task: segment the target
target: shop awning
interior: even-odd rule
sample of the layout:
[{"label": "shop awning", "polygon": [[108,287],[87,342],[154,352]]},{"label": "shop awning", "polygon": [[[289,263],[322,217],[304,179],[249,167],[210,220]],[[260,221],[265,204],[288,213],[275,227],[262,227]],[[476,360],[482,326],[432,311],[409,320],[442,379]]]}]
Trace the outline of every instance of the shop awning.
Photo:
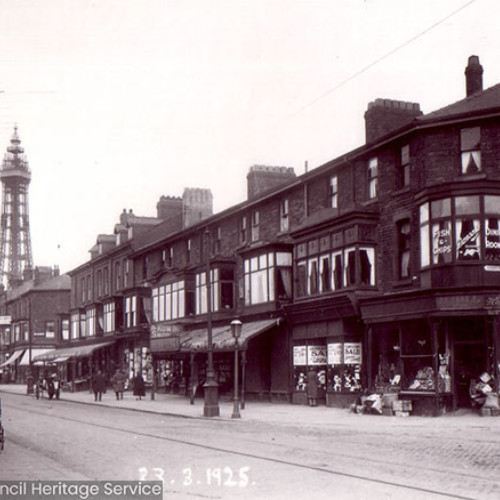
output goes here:
[{"label": "shop awning", "polygon": [[53,363],[62,363],[68,361],[70,358],[70,356],[61,356],[56,358],[51,361]]},{"label": "shop awning", "polygon": [[[43,354],[53,349],[49,348],[44,348],[46,349],[38,348],[32,348],[31,351],[31,355],[32,363],[34,363],[34,360],[36,356]],[[24,353],[24,354],[19,363],[19,365],[28,366],[29,364],[29,353],[30,349],[28,347]]]},{"label": "shop awning", "polygon": [[18,350],[13,353],[8,360],[1,364],[0,367],[4,367],[9,365],[13,363],[19,358],[21,357],[24,352],[24,349],[20,349],[22,350]]},{"label": "shop awning", "polygon": [[51,350],[43,354],[36,356],[35,361],[39,361],[52,362],[56,359],[63,357],[65,357],[68,359],[74,357],[86,357],[92,355],[93,352],[99,349],[112,345],[115,341],[108,341],[94,344],[77,346],[73,347],[58,349]]},{"label": "shop awning", "polygon": [[[243,323],[239,342],[239,348],[245,348],[249,340],[253,337],[279,324],[280,319],[272,319]],[[207,349],[207,328],[189,331],[182,334],[181,347],[181,352],[203,351]],[[230,324],[222,327],[214,327],[212,331],[213,350],[230,350],[234,349],[235,341],[232,335]]]}]

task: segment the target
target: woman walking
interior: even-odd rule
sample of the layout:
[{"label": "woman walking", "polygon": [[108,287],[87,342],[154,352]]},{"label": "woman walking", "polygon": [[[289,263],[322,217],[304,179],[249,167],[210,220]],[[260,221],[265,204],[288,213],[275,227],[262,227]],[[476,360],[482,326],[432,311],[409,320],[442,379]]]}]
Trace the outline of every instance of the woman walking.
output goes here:
[{"label": "woman walking", "polygon": [[145,385],[144,380],[140,372],[134,377],[133,382],[133,393],[135,397],[136,395],[136,399],[141,400],[141,397],[145,396]]}]

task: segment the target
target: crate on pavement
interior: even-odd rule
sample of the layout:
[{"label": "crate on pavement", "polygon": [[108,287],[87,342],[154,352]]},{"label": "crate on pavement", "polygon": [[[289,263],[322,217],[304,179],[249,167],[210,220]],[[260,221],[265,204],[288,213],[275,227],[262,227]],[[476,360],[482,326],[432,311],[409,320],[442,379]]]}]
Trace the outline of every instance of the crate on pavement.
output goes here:
[{"label": "crate on pavement", "polygon": [[398,400],[392,402],[392,410],[395,412],[411,412],[412,410],[412,401],[410,400]]}]

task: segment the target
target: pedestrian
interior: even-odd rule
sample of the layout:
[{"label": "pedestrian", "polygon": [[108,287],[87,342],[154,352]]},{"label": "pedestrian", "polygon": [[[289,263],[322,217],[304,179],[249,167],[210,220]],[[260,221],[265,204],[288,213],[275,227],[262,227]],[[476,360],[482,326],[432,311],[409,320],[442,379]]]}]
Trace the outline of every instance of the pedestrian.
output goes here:
[{"label": "pedestrian", "polygon": [[54,373],[52,374],[52,378],[54,389],[54,395],[58,401],[60,399],[60,395],[61,381],[58,373]]},{"label": "pedestrian", "polygon": [[308,373],[307,378],[307,391],[308,401],[310,406],[317,406],[318,388],[318,381],[316,371],[311,368]]},{"label": "pedestrian", "polygon": [[94,397],[96,402],[102,400],[102,394],[105,390],[105,378],[101,370],[98,370],[93,379],[92,384],[92,389],[94,393]]},{"label": "pedestrian", "polygon": [[53,397],[55,393],[55,390],[53,381],[51,376],[49,375],[47,375],[45,381],[45,385],[47,392],[49,400],[51,400]]},{"label": "pedestrian", "polygon": [[136,395],[136,399],[141,400],[141,397],[145,396],[145,385],[144,380],[140,372],[134,377],[133,382],[133,393],[135,397]]},{"label": "pedestrian", "polygon": [[125,385],[127,378],[126,373],[120,368],[118,368],[113,376],[111,380],[116,397],[116,401],[117,400],[123,399],[123,394],[125,389]]}]

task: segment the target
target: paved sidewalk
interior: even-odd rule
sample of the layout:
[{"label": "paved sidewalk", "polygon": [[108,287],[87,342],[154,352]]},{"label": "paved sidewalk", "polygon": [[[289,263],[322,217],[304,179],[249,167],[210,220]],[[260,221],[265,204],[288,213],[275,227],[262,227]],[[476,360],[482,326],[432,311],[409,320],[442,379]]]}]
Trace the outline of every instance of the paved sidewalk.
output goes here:
[{"label": "paved sidewalk", "polygon": [[[280,423],[291,425],[326,426],[352,426],[355,421],[375,428],[395,426],[430,428],[457,428],[462,429],[471,428],[500,429],[500,417],[482,417],[471,411],[462,411],[453,412],[437,417],[423,417],[415,416],[405,417],[366,415],[355,415],[344,409],[321,406],[311,408],[310,406],[251,401],[246,403],[246,408],[240,411],[242,420],[259,422]],[[95,405],[190,418],[230,421],[233,408],[232,402],[220,401],[220,416],[209,418],[203,416],[203,399],[197,398],[192,406],[187,397],[172,394],[156,393],[153,401],[150,393],[140,400],[136,399],[130,392],[126,392],[123,400],[117,401],[113,392],[108,390],[99,403],[94,402],[94,394],[87,391],[61,393],[61,400],[83,404]],[[26,394],[26,385],[12,384],[0,384],[0,398],[2,393],[20,394],[35,400],[35,396]]]}]

